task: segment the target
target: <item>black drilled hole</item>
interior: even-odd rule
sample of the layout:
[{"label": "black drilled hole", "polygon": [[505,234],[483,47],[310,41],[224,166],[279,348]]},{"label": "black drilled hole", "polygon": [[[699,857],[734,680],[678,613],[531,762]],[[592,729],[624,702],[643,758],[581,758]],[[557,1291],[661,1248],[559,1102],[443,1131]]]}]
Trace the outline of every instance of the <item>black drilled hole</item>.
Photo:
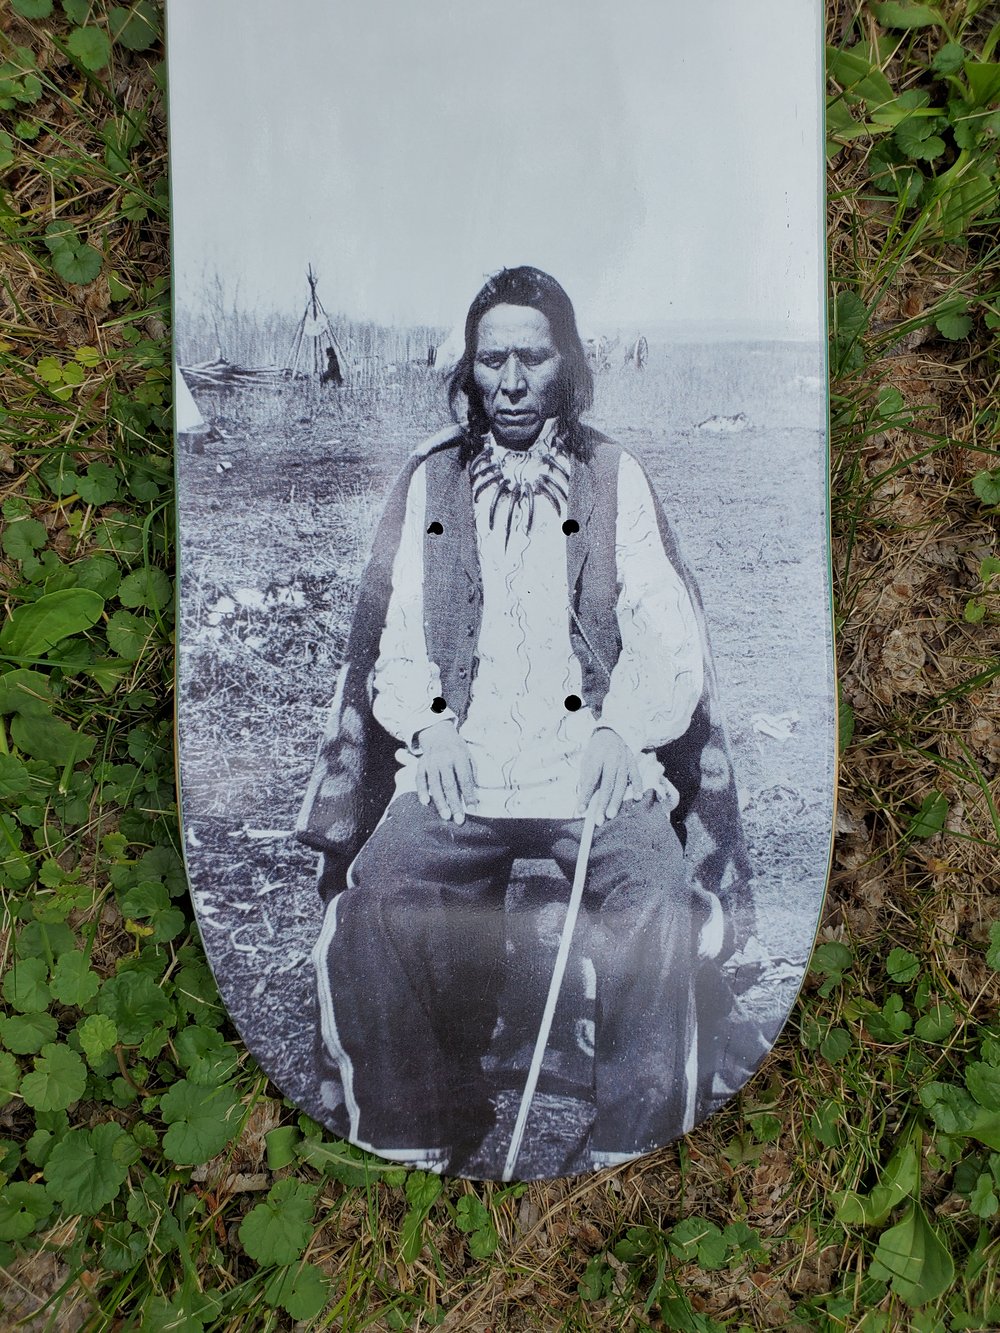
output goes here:
[{"label": "black drilled hole", "polygon": [[582,701],[579,696],[572,694],[565,699],[565,706],[567,710],[573,712],[578,710],[583,706]]},{"label": "black drilled hole", "polygon": [[445,699],[439,696],[433,699],[430,706],[433,713],[442,713],[447,707]]},{"label": "black drilled hole", "polygon": [[563,522],[562,527],[563,532],[568,535],[571,535],[579,531],[579,525],[577,521],[573,519],[568,519]]},{"label": "black drilled hole", "polygon": [[443,526],[440,521],[434,520],[428,525],[427,532],[434,535],[442,535],[444,530]]}]

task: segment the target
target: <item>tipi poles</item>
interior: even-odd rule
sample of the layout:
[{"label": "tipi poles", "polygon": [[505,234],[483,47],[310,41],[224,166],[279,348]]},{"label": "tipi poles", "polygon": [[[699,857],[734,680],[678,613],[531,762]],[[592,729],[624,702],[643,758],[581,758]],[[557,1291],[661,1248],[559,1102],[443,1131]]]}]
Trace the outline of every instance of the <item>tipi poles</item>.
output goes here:
[{"label": "tipi poles", "polygon": [[290,367],[293,377],[297,367],[303,338],[307,311],[303,313],[298,323],[290,356]]}]

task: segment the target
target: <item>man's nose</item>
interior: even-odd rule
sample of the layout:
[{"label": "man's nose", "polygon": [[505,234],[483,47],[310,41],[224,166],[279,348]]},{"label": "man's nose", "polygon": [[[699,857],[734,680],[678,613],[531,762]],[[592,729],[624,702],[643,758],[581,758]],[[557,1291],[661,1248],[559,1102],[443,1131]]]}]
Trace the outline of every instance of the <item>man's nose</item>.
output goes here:
[{"label": "man's nose", "polygon": [[517,356],[512,352],[505,362],[501,374],[500,387],[502,391],[509,395],[524,391],[526,384],[524,377],[523,368]]}]

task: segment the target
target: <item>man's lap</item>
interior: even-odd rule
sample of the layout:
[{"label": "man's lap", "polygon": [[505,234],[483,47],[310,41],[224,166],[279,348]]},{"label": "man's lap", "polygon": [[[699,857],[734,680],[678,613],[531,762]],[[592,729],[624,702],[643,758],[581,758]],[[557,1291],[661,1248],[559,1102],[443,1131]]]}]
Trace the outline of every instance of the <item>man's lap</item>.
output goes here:
[{"label": "man's lap", "polygon": [[[459,888],[466,873],[471,883],[508,869],[514,859],[555,859],[569,878],[578,851],[583,825],[582,818],[562,819],[483,818],[469,814],[462,824],[441,819],[432,805],[424,806],[412,792],[396,796],[352,867],[350,881],[354,887],[377,881],[384,892],[411,889],[418,883],[444,882]],[[589,863],[595,875],[612,871],[614,879],[660,877],[668,869],[674,879],[683,854],[667,810],[651,791],[646,793],[640,802],[626,801],[617,815],[596,828]]]}]

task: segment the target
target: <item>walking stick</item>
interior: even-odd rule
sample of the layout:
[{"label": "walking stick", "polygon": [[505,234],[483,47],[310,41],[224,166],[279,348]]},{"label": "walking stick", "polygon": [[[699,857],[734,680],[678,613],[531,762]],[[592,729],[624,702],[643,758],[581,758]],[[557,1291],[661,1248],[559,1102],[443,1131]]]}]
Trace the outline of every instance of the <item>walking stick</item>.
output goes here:
[{"label": "walking stick", "polygon": [[502,1179],[510,1182],[520,1151],[528,1115],[537,1085],[565,972],[574,931],[579,912],[596,822],[598,792],[591,799],[584,819],[574,876],[552,976],[526,1081],[506,1158]]}]

